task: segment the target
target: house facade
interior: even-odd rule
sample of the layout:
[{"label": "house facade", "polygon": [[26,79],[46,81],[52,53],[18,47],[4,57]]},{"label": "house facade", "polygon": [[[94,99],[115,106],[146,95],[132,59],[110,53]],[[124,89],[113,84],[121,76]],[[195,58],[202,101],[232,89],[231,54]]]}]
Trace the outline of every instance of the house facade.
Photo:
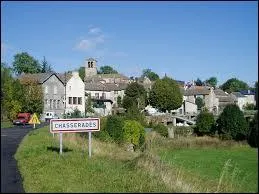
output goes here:
[{"label": "house facade", "polygon": [[[76,72],[72,72],[72,74],[64,75],[60,75],[61,79],[65,84],[66,89],[65,94],[66,92],[66,102],[65,111],[66,113],[70,113],[77,109],[84,115],[85,111],[85,85],[81,78],[80,79],[79,73],[75,71]],[[67,76],[66,78],[63,76]]]},{"label": "house facade", "polygon": [[64,103],[65,99],[64,92],[64,84],[61,80],[56,73],[40,73],[36,74],[26,74],[22,75],[19,79],[23,79],[27,77],[30,78],[37,80],[38,84],[42,85],[43,93],[43,99],[44,103],[43,114],[44,116],[46,112],[53,112],[58,115],[57,116],[61,118],[64,112]]}]

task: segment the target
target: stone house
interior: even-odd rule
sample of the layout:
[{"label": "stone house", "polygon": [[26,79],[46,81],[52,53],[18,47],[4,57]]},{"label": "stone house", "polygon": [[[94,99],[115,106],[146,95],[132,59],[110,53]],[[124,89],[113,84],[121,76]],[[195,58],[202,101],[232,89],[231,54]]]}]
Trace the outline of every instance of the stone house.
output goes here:
[{"label": "stone house", "polygon": [[53,112],[59,116],[57,117],[62,117],[62,116],[64,112],[64,102],[65,98],[64,93],[64,84],[61,79],[60,79],[56,73],[39,73],[35,74],[25,74],[21,75],[19,79],[30,78],[37,80],[38,84],[42,85],[43,93],[43,100],[44,102],[43,114],[44,116],[46,112]]},{"label": "stone house", "polygon": [[247,90],[241,90],[240,93],[246,97],[246,103],[251,104],[257,105],[256,104],[255,95],[255,91]]},{"label": "stone house", "polygon": [[238,106],[240,109],[241,110],[243,111],[244,105],[246,105],[247,101],[246,100],[246,96],[242,94],[239,92],[232,92],[230,95],[233,97],[234,101]]}]

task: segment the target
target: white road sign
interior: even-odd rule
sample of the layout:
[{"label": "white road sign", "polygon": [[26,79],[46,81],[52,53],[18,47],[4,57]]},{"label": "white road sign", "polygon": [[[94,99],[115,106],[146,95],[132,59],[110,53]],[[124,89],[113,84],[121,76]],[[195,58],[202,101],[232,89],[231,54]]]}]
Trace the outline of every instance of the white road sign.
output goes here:
[{"label": "white road sign", "polygon": [[100,131],[100,119],[98,118],[79,118],[77,119],[51,119],[50,122],[50,132],[53,133],[60,133],[75,132],[89,132]]}]

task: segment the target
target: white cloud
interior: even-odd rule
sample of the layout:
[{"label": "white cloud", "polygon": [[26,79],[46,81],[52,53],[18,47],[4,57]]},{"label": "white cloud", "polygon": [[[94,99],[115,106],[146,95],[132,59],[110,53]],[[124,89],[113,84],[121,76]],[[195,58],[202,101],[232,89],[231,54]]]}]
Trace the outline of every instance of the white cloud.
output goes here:
[{"label": "white cloud", "polygon": [[91,34],[95,35],[101,33],[101,29],[96,27],[93,27],[89,29],[88,33]]},{"label": "white cloud", "polygon": [[99,45],[105,42],[105,38],[104,35],[98,35],[100,36],[86,38],[81,40],[80,41],[76,46],[75,48],[78,50],[84,51],[88,51],[96,49],[98,45]]},{"label": "white cloud", "polygon": [[89,25],[88,28],[88,34],[85,38],[81,37],[79,42],[76,44],[75,49],[81,51],[95,51],[99,45],[100,45],[105,42],[105,37],[100,28],[96,27],[92,26],[94,25]]}]

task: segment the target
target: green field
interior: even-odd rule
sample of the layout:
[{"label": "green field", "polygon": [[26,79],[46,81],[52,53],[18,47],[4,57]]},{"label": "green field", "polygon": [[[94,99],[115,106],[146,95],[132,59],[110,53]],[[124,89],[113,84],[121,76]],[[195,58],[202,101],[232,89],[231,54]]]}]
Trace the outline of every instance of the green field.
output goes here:
[{"label": "green field", "polygon": [[31,132],[26,136],[19,147],[15,156],[18,162],[18,166],[23,178],[23,184],[26,192],[186,192],[257,192],[258,168],[257,149],[253,149],[243,143],[240,144],[230,141],[221,142],[219,139],[207,137],[202,138],[196,137],[176,139],[168,139],[159,137],[156,133],[150,133],[147,137],[147,142],[150,142],[144,153],[138,152],[131,153],[126,151],[123,147],[113,143],[103,142],[93,138],[92,153],[92,158],[89,159],[87,153],[87,139],[80,137],[79,134],[63,134],[64,152],[62,156],[59,155],[59,147],[58,134],[53,138],[49,131],[48,126]]},{"label": "green field", "polygon": [[[240,146],[242,147],[222,148],[187,148],[182,149],[168,150],[161,151],[159,155],[163,161],[165,161],[173,166],[181,169],[185,175],[186,180],[197,182],[198,181],[208,186],[208,184],[211,190],[217,191],[218,188],[220,192],[221,191],[244,192],[257,192],[258,186],[258,170],[257,149],[250,148],[249,146]],[[221,182],[219,185],[219,181],[221,177]]]},{"label": "green field", "polygon": [[[88,158],[87,147],[87,140],[82,141],[76,134],[63,134],[64,148],[64,153],[61,157],[58,152],[59,150],[59,144],[58,137],[53,138],[49,131],[49,127],[44,128],[36,130],[27,135],[19,147],[15,157],[18,161],[18,166],[22,175],[25,192],[168,192],[173,191],[168,189],[162,181],[155,177],[150,176],[148,173],[136,167],[133,160],[138,155],[135,153],[130,153],[125,151],[115,144],[99,142],[93,139],[93,150],[91,159]],[[86,152],[83,153],[83,146],[85,146]]]},{"label": "green field", "polygon": [[1,121],[1,128],[8,128],[13,127],[13,124],[9,121]]}]

